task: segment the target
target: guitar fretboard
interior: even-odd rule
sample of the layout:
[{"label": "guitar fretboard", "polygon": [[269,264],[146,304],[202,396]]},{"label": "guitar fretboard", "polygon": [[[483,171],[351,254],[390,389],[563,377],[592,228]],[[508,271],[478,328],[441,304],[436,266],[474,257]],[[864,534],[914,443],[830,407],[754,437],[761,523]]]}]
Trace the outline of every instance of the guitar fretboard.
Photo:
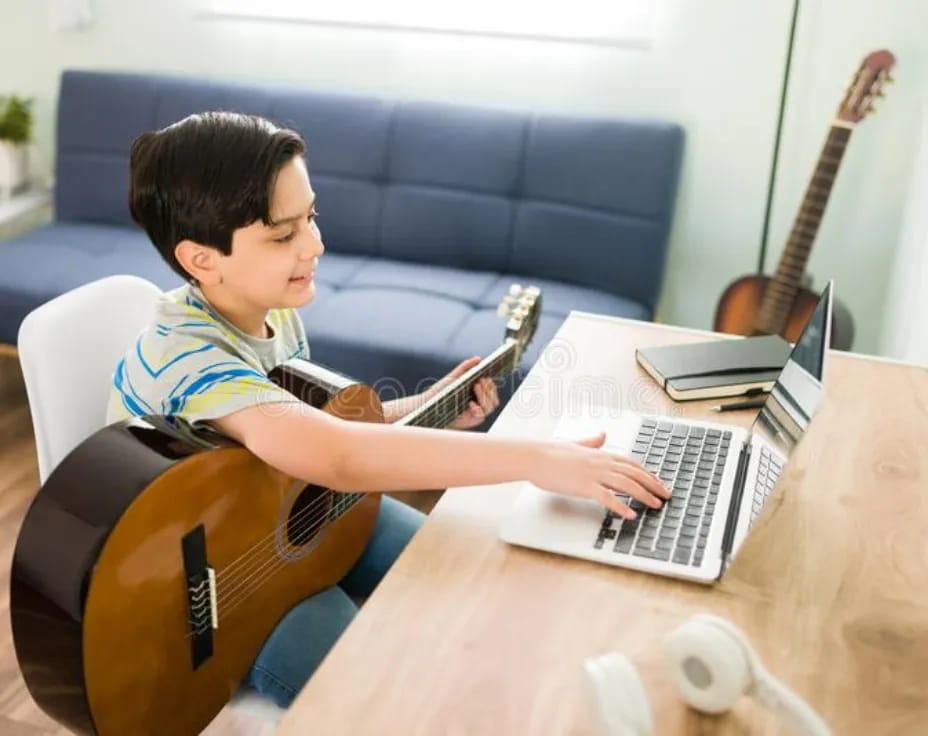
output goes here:
[{"label": "guitar fretboard", "polygon": [[514,369],[514,359],[517,353],[515,341],[507,341],[490,356],[477,372],[456,384],[451,385],[417,410],[397,421],[396,424],[421,427],[442,428],[446,426],[467,407],[468,403],[473,398],[472,389],[474,383],[484,377],[496,378],[507,375]]},{"label": "guitar fretboard", "polygon": [[851,128],[843,125],[833,125],[830,130],[788,239],[774,276],[767,286],[755,325],[756,331],[768,334],[780,334],[784,329],[797,294],[814,241],[851,133]]}]

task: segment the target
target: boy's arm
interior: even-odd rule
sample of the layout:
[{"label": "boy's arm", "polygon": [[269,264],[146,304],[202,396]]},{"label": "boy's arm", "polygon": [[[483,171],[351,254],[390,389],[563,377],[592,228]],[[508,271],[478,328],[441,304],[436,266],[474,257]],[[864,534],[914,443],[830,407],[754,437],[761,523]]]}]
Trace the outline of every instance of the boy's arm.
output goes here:
[{"label": "boy's arm", "polygon": [[616,492],[630,495],[656,509],[669,494],[658,478],[634,462],[601,449],[607,433],[572,442],[496,438],[483,434],[343,420],[304,404],[289,402],[251,406],[212,421],[222,432],[238,440],[263,461],[293,477],[336,490],[351,492],[416,490],[501,483],[525,479],[549,491],[592,499],[625,518],[634,518],[636,513],[619,499]]},{"label": "boy's arm", "polygon": [[486,435],[342,420],[305,404],[264,404],[240,410],[211,422],[223,433],[235,439],[268,464],[293,477],[344,492],[369,491],[420,490],[458,486],[492,484],[528,478],[528,471],[539,463],[544,443],[533,440],[491,438]]}]

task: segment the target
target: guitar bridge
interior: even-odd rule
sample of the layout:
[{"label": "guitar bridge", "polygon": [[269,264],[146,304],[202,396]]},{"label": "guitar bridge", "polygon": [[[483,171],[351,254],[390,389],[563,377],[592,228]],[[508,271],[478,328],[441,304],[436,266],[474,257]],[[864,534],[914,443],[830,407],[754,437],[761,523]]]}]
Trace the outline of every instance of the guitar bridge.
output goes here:
[{"label": "guitar bridge", "polygon": [[213,655],[213,641],[212,630],[218,627],[218,616],[215,574],[213,569],[207,564],[205,530],[201,524],[183,537],[182,544],[188,605],[188,625],[191,642],[192,665],[195,670]]}]

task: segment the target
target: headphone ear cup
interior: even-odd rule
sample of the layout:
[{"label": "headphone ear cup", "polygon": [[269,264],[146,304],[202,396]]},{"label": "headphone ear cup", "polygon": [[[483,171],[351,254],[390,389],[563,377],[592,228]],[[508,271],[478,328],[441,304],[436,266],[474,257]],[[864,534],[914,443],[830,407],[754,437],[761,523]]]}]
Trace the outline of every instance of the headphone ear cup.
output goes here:
[{"label": "headphone ear cup", "polygon": [[753,685],[753,674],[750,660],[739,641],[724,630],[707,621],[694,618],[682,624],[667,635],[664,641],[664,659],[670,675],[684,701],[693,708],[702,712],[716,714],[725,712],[734,706],[737,701]]},{"label": "headphone ear cup", "polygon": [[617,653],[608,653],[585,661],[583,665],[588,694],[597,717],[598,733],[602,736],[652,736],[653,724],[648,698],[642,682],[631,662],[624,655]]}]

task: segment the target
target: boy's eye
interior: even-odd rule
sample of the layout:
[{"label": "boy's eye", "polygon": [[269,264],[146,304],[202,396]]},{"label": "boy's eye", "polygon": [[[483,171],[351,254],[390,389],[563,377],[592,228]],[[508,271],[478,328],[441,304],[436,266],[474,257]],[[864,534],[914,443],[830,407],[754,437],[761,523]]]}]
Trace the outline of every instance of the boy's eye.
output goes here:
[{"label": "boy's eye", "polygon": [[[273,239],[277,242],[283,243],[288,242],[293,239],[297,231],[293,230],[285,236],[279,238]],[[314,211],[307,216],[307,221],[312,225],[314,221],[319,215],[318,211]]]}]

